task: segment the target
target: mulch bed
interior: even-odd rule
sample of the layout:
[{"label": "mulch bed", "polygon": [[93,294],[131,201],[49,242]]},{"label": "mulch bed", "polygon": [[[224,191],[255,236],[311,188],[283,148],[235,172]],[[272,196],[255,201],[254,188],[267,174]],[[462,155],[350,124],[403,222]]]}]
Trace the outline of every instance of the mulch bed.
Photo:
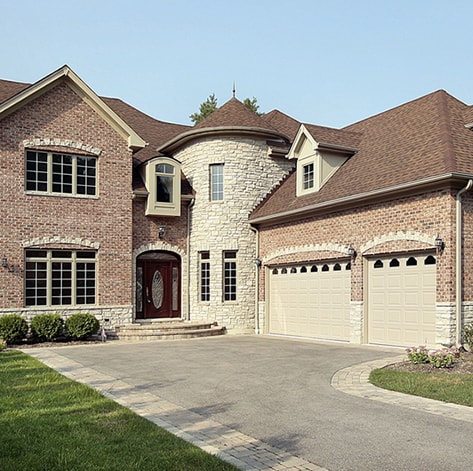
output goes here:
[{"label": "mulch bed", "polygon": [[452,366],[447,368],[437,368],[430,364],[414,364],[407,360],[403,362],[392,364],[385,367],[393,370],[407,372],[425,373],[446,374],[473,374],[473,352],[463,352],[460,358],[456,359]]}]

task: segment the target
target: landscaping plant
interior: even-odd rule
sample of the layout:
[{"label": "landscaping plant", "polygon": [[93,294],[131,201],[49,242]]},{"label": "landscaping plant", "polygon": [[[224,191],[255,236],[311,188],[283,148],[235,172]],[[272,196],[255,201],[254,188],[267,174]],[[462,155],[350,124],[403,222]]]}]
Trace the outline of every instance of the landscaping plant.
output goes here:
[{"label": "landscaping plant", "polygon": [[31,322],[31,333],[34,338],[41,341],[50,341],[55,339],[63,335],[64,327],[64,323],[60,315],[56,314],[42,314],[34,317]]},{"label": "landscaping plant", "polygon": [[25,319],[19,315],[15,314],[11,314],[0,317],[0,337],[5,343],[10,344],[19,342],[25,338],[28,332],[28,325]]},{"label": "landscaping plant", "polygon": [[430,351],[424,346],[419,346],[417,347],[411,347],[406,349],[408,359],[411,363],[418,364],[422,364],[429,363],[436,368],[447,368],[452,366],[456,358],[460,356],[459,350],[455,347],[449,348],[444,348]]},{"label": "landscaping plant", "polygon": [[70,317],[66,319],[65,326],[67,335],[75,340],[80,340],[85,339],[90,336],[97,333],[100,327],[100,323],[96,317],[89,313],[77,313],[79,314],[74,314]]},{"label": "landscaping plant", "polygon": [[406,349],[408,359],[411,363],[418,364],[429,363],[429,352],[426,347],[427,346],[420,346],[416,347],[411,347]]},{"label": "landscaping plant", "polygon": [[473,352],[473,323],[466,326],[464,328],[464,342],[468,347],[469,351]]}]

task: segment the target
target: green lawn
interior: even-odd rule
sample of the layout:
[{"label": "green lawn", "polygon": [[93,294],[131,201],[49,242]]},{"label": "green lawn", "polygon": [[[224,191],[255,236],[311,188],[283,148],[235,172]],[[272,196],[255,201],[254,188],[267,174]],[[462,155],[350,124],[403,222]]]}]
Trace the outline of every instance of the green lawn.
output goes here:
[{"label": "green lawn", "polygon": [[0,352],[0,471],[42,470],[46,471],[93,470],[177,470],[181,471],[198,470],[236,470],[236,468],[167,432],[125,408],[102,396],[93,389],[70,380],[19,351]]},{"label": "green lawn", "polygon": [[447,402],[469,406],[473,406],[473,374],[454,374],[402,372],[383,368],[372,371],[369,378],[370,382],[376,386],[386,389]]}]

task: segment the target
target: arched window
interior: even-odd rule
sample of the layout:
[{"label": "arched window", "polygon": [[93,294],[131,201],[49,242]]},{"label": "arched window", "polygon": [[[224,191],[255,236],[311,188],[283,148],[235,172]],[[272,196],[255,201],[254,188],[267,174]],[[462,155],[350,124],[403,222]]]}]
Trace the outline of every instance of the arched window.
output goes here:
[{"label": "arched window", "polygon": [[318,272],[318,269],[316,265],[313,265],[311,268],[311,272]]},{"label": "arched window", "polygon": [[326,264],[324,264],[322,268],[322,271],[325,272],[329,271],[329,266]]},{"label": "arched window", "polygon": [[278,269],[276,268],[275,268],[272,270],[272,274],[275,275],[279,274],[278,273]]},{"label": "arched window", "polygon": [[305,273],[307,272],[307,268],[304,266],[302,266],[300,270],[301,273]]},{"label": "arched window", "polygon": [[333,268],[334,271],[341,271],[341,265],[337,263],[336,263]]},{"label": "arched window", "polygon": [[378,259],[374,264],[374,268],[382,268],[384,265],[382,261]]},{"label": "arched window", "polygon": [[297,273],[297,269],[294,267],[292,267],[290,271],[290,273]]},{"label": "arched window", "polygon": [[288,269],[284,268],[281,270],[281,274],[287,274],[287,270]]},{"label": "arched window", "polygon": [[345,268],[347,270],[351,270],[351,264],[352,263],[348,262]]},{"label": "arched window", "polygon": [[399,267],[400,265],[399,260],[395,258],[391,260],[389,264],[390,267]]},{"label": "arched window", "polygon": [[424,260],[424,265],[434,265],[436,264],[436,260],[434,256],[430,255]]},{"label": "arched window", "polygon": [[407,260],[406,265],[407,266],[415,266],[417,265],[417,261],[415,257],[411,257]]}]

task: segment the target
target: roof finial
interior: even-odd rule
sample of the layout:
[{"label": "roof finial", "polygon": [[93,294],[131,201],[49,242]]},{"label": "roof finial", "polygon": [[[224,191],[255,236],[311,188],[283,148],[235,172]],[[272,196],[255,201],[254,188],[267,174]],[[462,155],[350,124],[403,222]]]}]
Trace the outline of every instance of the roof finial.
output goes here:
[{"label": "roof finial", "polygon": [[235,80],[233,83],[233,98],[237,97],[236,96],[236,89]]}]

